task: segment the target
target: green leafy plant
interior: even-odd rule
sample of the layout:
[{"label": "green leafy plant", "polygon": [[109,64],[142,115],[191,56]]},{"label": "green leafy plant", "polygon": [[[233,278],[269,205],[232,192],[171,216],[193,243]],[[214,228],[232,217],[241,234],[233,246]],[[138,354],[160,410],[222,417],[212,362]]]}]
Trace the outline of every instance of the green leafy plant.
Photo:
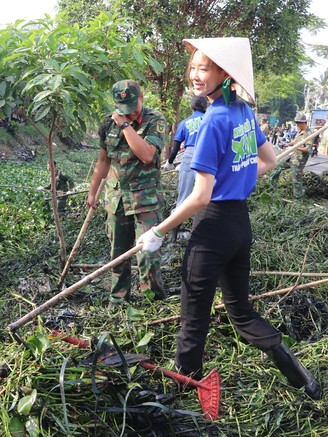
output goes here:
[{"label": "green leafy plant", "polygon": [[[44,139],[48,146],[51,169],[52,202],[56,227],[60,243],[62,265],[66,259],[66,247],[57,207],[55,184],[55,171],[53,153],[53,144],[57,134],[67,135],[72,134],[80,135],[86,131],[88,122],[92,126],[108,105],[107,90],[113,82],[128,76],[144,80],[143,72],[144,64],[149,64],[153,69],[160,70],[161,66],[148,54],[150,48],[137,36],[133,36],[131,30],[131,21],[101,12],[99,15],[81,28],[77,25],[71,26],[62,21],[63,14],[53,20],[49,17],[31,22],[19,21],[0,31],[0,56],[1,60],[0,73],[0,112],[8,116],[15,106],[17,114],[31,124]],[[37,123],[42,121],[47,128],[47,133],[40,129]]]}]

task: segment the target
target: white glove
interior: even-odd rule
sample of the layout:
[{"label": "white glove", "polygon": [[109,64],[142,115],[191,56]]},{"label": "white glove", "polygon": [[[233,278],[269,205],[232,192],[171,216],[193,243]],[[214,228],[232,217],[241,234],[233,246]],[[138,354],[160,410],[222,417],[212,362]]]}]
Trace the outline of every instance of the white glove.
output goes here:
[{"label": "white glove", "polygon": [[74,192],[72,191],[67,191],[66,194],[72,194]]},{"label": "white glove", "polygon": [[175,169],[176,172],[179,172],[181,167],[181,164],[180,164],[176,166]]},{"label": "white glove", "polygon": [[166,162],[163,166],[163,169],[167,170],[171,170],[175,168],[173,164],[170,164],[167,160]]},{"label": "white glove", "polygon": [[152,228],[140,236],[138,240],[137,239],[137,244],[143,243],[143,248],[142,246],[141,252],[149,251],[150,252],[154,252],[158,250],[161,247],[164,237],[160,237],[155,234],[153,228]]},{"label": "white glove", "polygon": [[39,186],[35,189],[39,190],[43,190],[45,188],[43,186]]}]

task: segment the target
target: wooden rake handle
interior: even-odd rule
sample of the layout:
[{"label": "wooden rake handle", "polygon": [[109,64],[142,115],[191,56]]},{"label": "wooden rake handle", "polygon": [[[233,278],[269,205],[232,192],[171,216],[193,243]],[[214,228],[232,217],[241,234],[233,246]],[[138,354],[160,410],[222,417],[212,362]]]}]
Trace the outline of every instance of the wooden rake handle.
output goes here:
[{"label": "wooden rake handle", "polygon": [[[96,210],[90,207],[87,216],[82,226],[78,236],[65,265],[60,277],[58,284],[60,287],[63,283],[67,273],[70,267],[78,249],[86,232],[88,226]],[[99,202],[98,201],[103,190],[105,185],[106,179],[102,179],[97,191],[95,198],[95,202]]]},{"label": "wooden rake handle", "polygon": [[125,261],[135,254],[142,248],[143,244],[140,243],[128,251],[101,267],[66,289],[56,295],[15,322],[11,323],[8,327],[11,331],[14,331],[25,324],[31,321],[36,317],[45,311],[54,306],[60,301],[72,294],[83,286],[88,284],[94,279],[99,276],[105,273],[109,270],[116,266]]},{"label": "wooden rake handle", "polygon": [[328,128],[328,122],[326,122],[326,124],[318,130],[314,132],[302,140],[298,142],[294,145],[283,152],[277,156],[277,161],[279,161],[293,152],[307,142],[323,132],[325,130]]}]

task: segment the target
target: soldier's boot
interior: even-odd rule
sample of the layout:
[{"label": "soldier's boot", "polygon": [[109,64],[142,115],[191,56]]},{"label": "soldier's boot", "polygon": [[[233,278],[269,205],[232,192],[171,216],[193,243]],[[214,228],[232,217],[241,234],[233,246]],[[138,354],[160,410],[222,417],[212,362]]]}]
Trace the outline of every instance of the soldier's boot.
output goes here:
[{"label": "soldier's boot", "polygon": [[169,238],[169,243],[173,243],[176,242],[178,233],[180,229],[181,225],[179,225],[177,226],[171,230]]},{"label": "soldier's boot", "polygon": [[120,306],[124,303],[122,302],[129,302],[131,297],[131,295],[130,291],[123,291],[119,292],[111,293],[110,297],[109,299],[111,304],[115,306]]},{"label": "soldier's boot", "polygon": [[276,366],[287,379],[292,386],[298,388],[304,387],[308,396],[315,400],[319,400],[322,399],[322,392],[318,382],[314,377],[298,360],[283,342],[281,344],[271,349],[266,351],[266,353]]}]

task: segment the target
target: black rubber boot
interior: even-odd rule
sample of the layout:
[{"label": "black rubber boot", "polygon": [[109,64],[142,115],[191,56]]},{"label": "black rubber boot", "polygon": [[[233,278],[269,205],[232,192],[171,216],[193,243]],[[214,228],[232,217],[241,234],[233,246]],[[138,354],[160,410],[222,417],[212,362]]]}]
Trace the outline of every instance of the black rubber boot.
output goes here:
[{"label": "black rubber boot", "polygon": [[266,351],[267,354],[281,372],[287,379],[291,385],[297,388],[304,387],[308,396],[315,400],[319,400],[322,399],[322,391],[317,381],[314,377],[298,360],[283,342],[281,344],[271,349]]}]

